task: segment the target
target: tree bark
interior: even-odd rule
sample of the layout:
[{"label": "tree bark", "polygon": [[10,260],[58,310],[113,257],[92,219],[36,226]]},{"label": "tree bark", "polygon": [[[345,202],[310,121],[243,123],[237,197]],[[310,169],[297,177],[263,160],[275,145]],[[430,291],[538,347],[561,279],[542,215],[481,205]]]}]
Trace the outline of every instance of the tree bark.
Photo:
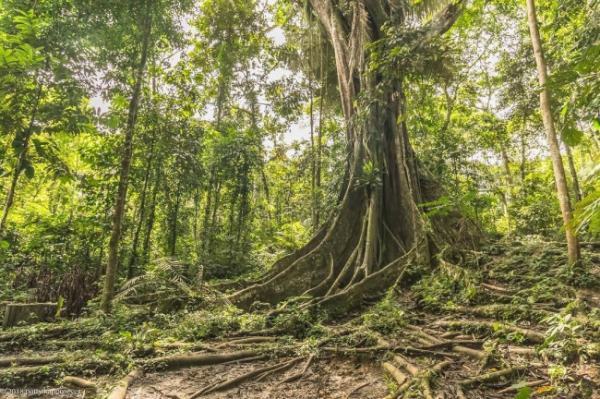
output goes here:
[{"label": "tree bark", "polygon": [[117,271],[119,244],[121,236],[122,222],[125,211],[127,193],[133,148],[133,139],[139,104],[150,42],[151,29],[152,25],[152,16],[150,6],[151,0],[146,0],[146,13],[144,23],[142,30],[142,45],[140,61],[136,71],[135,82],[129,106],[127,123],[125,131],[124,140],[122,151],[121,163],[117,196],[113,213],[111,237],[109,243],[109,254],[101,302],[101,310],[106,313],[110,313]]},{"label": "tree bark", "polygon": [[565,173],[556,132],[551,111],[551,100],[550,91],[547,85],[547,67],[543,52],[536,13],[535,0],[527,0],[527,6],[528,22],[531,39],[537,67],[539,83],[541,87],[540,96],[540,110],[546,134],[553,166],[554,176],[558,198],[562,214],[566,237],[569,262],[572,264],[579,260],[579,243],[571,225],[572,213]]}]

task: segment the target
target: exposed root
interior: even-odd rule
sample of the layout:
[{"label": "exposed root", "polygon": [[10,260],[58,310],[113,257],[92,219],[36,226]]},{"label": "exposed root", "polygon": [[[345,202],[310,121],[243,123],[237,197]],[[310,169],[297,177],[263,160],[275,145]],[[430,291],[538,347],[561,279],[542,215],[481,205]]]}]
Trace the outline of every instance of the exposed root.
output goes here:
[{"label": "exposed root", "polygon": [[136,368],[130,372],[123,378],[119,381],[118,385],[114,388],[108,396],[107,399],[125,399],[129,387],[133,381],[143,375],[143,370],[140,368]]},{"label": "exposed root", "polygon": [[219,349],[229,346],[242,345],[259,343],[263,343],[276,342],[281,338],[274,336],[251,336],[251,337],[235,339],[228,341],[223,342],[214,348]]},{"label": "exposed root", "polygon": [[537,380],[529,381],[505,388],[497,392],[499,393],[499,394],[516,392],[523,387],[534,387],[546,384],[549,382],[547,380],[539,379],[541,380]]},{"label": "exposed root", "polygon": [[202,366],[211,365],[229,362],[257,356],[258,352],[247,350],[220,354],[208,353],[195,353],[183,355],[171,355],[152,359],[146,363],[146,367],[153,367],[170,370],[180,368],[195,366]]},{"label": "exposed root", "polygon": [[97,375],[104,374],[109,374],[114,368],[114,362],[106,360],[90,360],[88,361],[67,362],[55,364],[47,364],[32,366],[25,366],[13,367],[0,370],[0,378],[6,388],[29,386],[53,380],[60,377],[64,373],[79,373],[85,370],[93,373]]},{"label": "exposed root", "polygon": [[239,364],[252,362],[257,361],[264,360],[268,358],[268,356],[264,354],[259,355],[250,357],[228,361],[220,364],[224,365],[235,364]]},{"label": "exposed root", "polygon": [[404,373],[391,363],[387,362],[383,362],[382,366],[386,372],[390,374],[394,379],[397,382],[398,386],[402,386],[408,379],[408,377]]},{"label": "exposed root", "polygon": [[271,366],[258,368],[249,372],[217,384],[212,384],[203,388],[190,396],[189,399],[194,399],[210,393],[230,389],[248,380],[255,378],[259,378],[266,373],[279,372],[291,367],[303,359],[301,358],[297,358]]},{"label": "exposed root", "polygon": [[[462,345],[454,344],[449,344],[451,351],[468,356],[478,360],[485,360],[488,356],[485,352],[470,348]],[[409,325],[408,328],[413,332],[420,336],[429,346],[436,345],[445,345],[447,341],[439,339],[427,333],[422,329],[416,326]]]},{"label": "exposed root", "polygon": [[160,343],[157,345],[159,349],[166,350],[173,350],[184,349],[189,351],[193,351],[202,350],[209,352],[215,352],[219,351],[215,348],[203,344],[184,342],[168,342],[164,343]]},{"label": "exposed root", "polygon": [[63,357],[55,356],[51,356],[47,357],[16,357],[0,358],[0,367],[22,366],[29,365],[41,365],[58,363],[62,363],[65,361]]},{"label": "exposed root", "polygon": [[447,367],[453,364],[455,362],[447,360],[449,361],[444,361],[439,363],[434,366],[429,370],[425,372],[421,380],[421,386],[423,391],[423,395],[424,395],[426,399],[433,399],[433,396],[431,386],[431,381],[434,376],[438,374],[442,371]]},{"label": "exposed root", "polygon": [[537,353],[535,349],[526,347],[514,346],[510,346],[510,345],[506,347],[508,354],[512,354],[523,355],[533,357],[533,356],[537,356]]},{"label": "exposed root", "polygon": [[514,293],[514,291],[504,287],[488,283],[483,282],[479,285],[484,288],[492,291],[497,292],[504,294],[509,294],[509,295]]},{"label": "exposed root", "polygon": [[62,381],[63,384],[69,386],[92,390],[96,391],[96,384],[92,381],[91,381],[81,378],[73,376],[65,376]]},{"label": "exposed root", "polygon": [[467,399],[460,385],[457,385],[455,388],[457,398],[460,399]]},{"label": "exposed root", "polygon": [[497,317],[502,318],[506,315],[520,314],[529,319],[534,318],[539,320],[557,313],[548,310],[531,306],[527,306],[510,304],[491,304],[489,305],[485,305],[469,307],[463,306],[453,306],[451,310],[454,312],[466,315],[472,315],[482,317]]},{"label": "exposed root", "polygon": [[[6,342],[21,339],[28,339],[31,335],[31,331],[27,330],[23,330],[15,329],[17,330],[7,332],[0,335],[0,342]],[[39,332],[40,338],[49,338],[63,335],[64,334],[69,331],[69,328],[62,326],[51,326]]]},{"label": "exposed root", "polygon": [[544,334],[533,330],[495,321],[483,320],[439,320],[434,322],[435,325],[443,327],[456,328],[471,328],[480,330],[484,329],[489,330],[493,330],[500,327],[504,330],[520,334],[530,341],[536,343],[540,343],[544,341]]},{"label": "exposed root", "polygon": [[370,381],[368,381],[364,383],[357,386],[348,392],[348,393],[345,397],[345,399],[350,399],[351,396],[355,393],[356,393],[363,388],[364,388],[372,384],[374,382]]},{"label": "exposed root", "polygon": [[308,357],[308,358],[303,367],[301,371],[283,380],[282,383],[287,383],[295,381],[303,377],[312,363],[316,355],[312,354]]},{"label": "exposed root", "polygon": [[529,366],[517,366],[508,368],[484,374],[479,375],[460,381],[459,380],[459,385],[466,386],[478,383],[483,383],[492,382],[497,380],[505,376],[508,376],[521,371],[526,370]]}]

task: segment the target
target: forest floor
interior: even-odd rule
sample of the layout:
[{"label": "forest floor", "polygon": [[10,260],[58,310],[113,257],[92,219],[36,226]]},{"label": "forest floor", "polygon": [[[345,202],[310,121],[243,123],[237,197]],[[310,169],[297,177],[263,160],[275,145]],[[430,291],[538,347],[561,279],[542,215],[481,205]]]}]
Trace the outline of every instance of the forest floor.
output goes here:
[{"label": "forest floor", "polygon": [[[600,259],[597,246],[584,246],[584,264],[577,268],[567,267],[563,246],[531,238],[526,242],[500,242],[467,254],[459,267],[444,261],[431,273],[415,270],[407,281],[358,313],[332,323],[317,314],[308,314],[288,303],[287,311],[274,315],[270,309],[248,314],[227,305],[214,303],[170,314],[145,307],[123,307],[110,318],[88,317],[75,320],[18,327],[0,333],[0,390],[7,399],[22,397],[13,389],[72,386],[80,389],[87,384],[86,397],[107,397],[111,399],[279,398],[522,398],[600,398]],[[82,397],[84,391],[45,392],[35,398]]]}]

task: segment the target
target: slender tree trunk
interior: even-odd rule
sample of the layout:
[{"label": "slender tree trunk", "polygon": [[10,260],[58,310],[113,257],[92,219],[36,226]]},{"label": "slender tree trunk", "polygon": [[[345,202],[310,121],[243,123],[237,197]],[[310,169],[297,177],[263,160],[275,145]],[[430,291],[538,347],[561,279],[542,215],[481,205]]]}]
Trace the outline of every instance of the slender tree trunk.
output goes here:
[{"label": "slender tree trunk", "polygon": [[34,124],[37,116],[41,94],[42,86],[41,82],[37,82],[36,92],[35,90],[33,107],[29,123],[23,134],[23,147],[17,159],[8,191],[2,215],[0,219],[0,238],[4,231],[10,210],[13,206],[18,181],[26,161],[30,145],[30,140],[33,133]]},{"label": "slender tree trunk", "polygon": [[510,161],[506,149],[505,143],[503,141],[501,144],[501,152],[502,162],[504,170],[506,183],[506,188],[504,196],[503,194],[503,199],[505,206],[505,215],[507,222],[508,232],[511,233],[512,229],[512,224],[510,211],[510,207],[512,203],[512,193],[513,183],[512,174],[510,170]]},{"label": "slender tree trunk", "polygon": [[520,178],[522,184],[525,181],[526,173],[527,152],[525,136],[525,132],[522,132],[520,136],[520,145],[521,157],[519,171],[520,169]]},{"label": "slender tree trunk", "polygon": [[547,68],[543,52],[538,26],[535,4],[534,0],[527,0],[528,21],[531,39],[537,66],[539,83],[541,87],[540,96],[540,108],[552,160],[555,181],[558,198],[562,214],[566,237],[569,262],[573,264],[579,260],[579,243],[571,225],[572,216],[571,211],[571,207],[565,173],[551,110],[551,102],[550,93],[547,83]]},{"label": "slender tree trunk", "polygon": [[109,254],[105,277],[104,286],[101,303],[101,310],[106,313],[110,313],[111,309],[111,304],[114,293],[114,287],[117,273],[119,244],[121,236],[122,224],[125,209],[129,179],[129,175],[133,149],[133,139],[139,104],[150,42],[152,19],[150,7],[150,0],[146,0],[146,14],[143,28],[142,47],[140,61],[136,71],[135,82],[129,106],[127,123],[123,145],[118,190],[112,220],[112,230],[109,245]]},{"label": "slender tree trunk", "polygon": [[321,208],[322,194],[321,181],[323,133],[324,115],[324,106],[327,83],[325,71],[324,50],[321,48],[320,67],[320,78],[321,82],[319,110],[319,125],[317,135],[316,162],[314,175],[315,179],[315,226],[319,227],[321,224]]},{"label": "slender tree trunk", "polygon": [[582,197],[582,193],[580,188],[578,176],[571,147],[566,143],[564,143],[568,162],[569,169],[571,176],[575,201],[577,202],[581,201]]},{"label": "slender tree trunk", "polygon": [[202,244],[203,252],[206,252],[210,244],[211,235],[210,226],[210,218],[212,206],[213,198],[213,194],[214,182],[216,178],[216,166],[212,165],[210,174],[208,190],[206,192],[206,203],[204,211],[203,225]]},{"label": "slender tree trunk", "polygon": [[180,183],[177,185],[176,198],[175,204],[171,218],[171,233],[169,241],[170,244],[169,249],[169,253],[173,258],[176,254],[176,247],[178,235],[178,231],[177,226],[181,197],[181,185]]},{"label": "slender tree trunk", "polygon": [[314,95],[312,75],[313,71],[313,53],[312,49],[313,45],[312,34],[312,25],[309,23],[309,44],[308,67],[308,73],[309,79],[308,83],[309,97],[310,146],[310,156],[311,188],[311,217],[313,232],[318,228],[317,219],[316,175],[316,161],[315,157],[316,153],[315,144],[315,132],[314,109]]},{"label": "slender tree trunk", "polygon": [[[220,199],[221,183],[218,179],[215,184],[214,201],[214,205],[212,211],[211,219],[209,229],[211,238],[215,234],[216,230],[218,212],[220,204]],[[207,249],[209,254],[214,253],[210,245]]]},{"label": "slender tree trunk", "polygon": [[146,200],[150,176],[153,165],[155,139],[153,136],[148,157],[147,159],[143,185],[140,201],[138,222],[134,232],[134,235],[132,241],[132,248],[127,270],[127,278],[130,279],[134,276],[135,272],[136,263],[138,259],[138,248],[141,231],[145,220],[146,212]]},{"label": "slender tree trunk", "polygon": [[160,187],[160,183],[162,178],[162,170],[158,164],[155,171],[155,181],[152,193],[150,207],[148,214],[148,220],[147,220],[142,249],[142,263],[145,264],[148,262],[149,258],[150,247],[151,241],[151,237],[154,225],[155,219],[155,214],[157,202],[157,198]]}]

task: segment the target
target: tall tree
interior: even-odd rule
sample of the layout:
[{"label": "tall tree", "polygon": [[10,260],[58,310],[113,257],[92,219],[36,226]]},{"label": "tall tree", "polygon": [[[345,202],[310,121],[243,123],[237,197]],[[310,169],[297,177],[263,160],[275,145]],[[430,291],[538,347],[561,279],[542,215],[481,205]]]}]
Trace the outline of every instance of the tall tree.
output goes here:
[{"label": "tall tree", "polygon": [[379,293],[394,284],[406,266],[413,261],[430,264],[432,254],[441,249],[442,243],[458,238],[456,213],[450,212],[444,216],[426,218],[427,203],[438,200],[442,193],[440,187],[420,165],[409,141],[404,90],[406,76],[433,63],[439,51],[439,37],[453,25],[460,13],[460,5],[450,3],[429,22],[416,28],[413,23],[419,10],[425,13],[437,9],[431,1],[419,2],[428,9],[416,10],[406,2],[382,0],[343,2],[332,0],[309,0],[310,8],[323,28],[334,53],[342,108],[345,119],[348,145],[348,167],[337,211],[324,226],[303,248],[275,263],[269,273],[250,286],[232,295],[232,300],[240,306],[248,307],[255,301],[276,303],[289,296],[302,295],[314,297],[311,303],[337,312],[360,305],[364,297]]},{"label": "tall tree", "polygon": [[117,270],[119,246],[121,235],[122,223],[125,209],[133,148],[133,140],[141,92],[151,39],[152,19],[152,0],[145,0],[145,12],[142,29],[140,29],[141,48],[139,61],[135,71],[134,84],[129,104],[127,122],[124,132],[117,196],[115,202],[112,218],[112,227],[109,245],[109,250],[100,309],[106,313],[110,312]]},{"label": "tall tree", "polygon": [[552,161],[557,194],[562,214],[566,237],[569,262],[573,264],[579,260],[579,243],[571,225],[572,216],[572,212],[566,177],[558,140],[552,115],[550,90],[548,86],[547,66],[544,56],[538,25],[535,2],[534,0],[527,0],[527,10],[530,35],[535,57],[538,74],[538,80],[541,87],[540,94],[540,109]]}]

